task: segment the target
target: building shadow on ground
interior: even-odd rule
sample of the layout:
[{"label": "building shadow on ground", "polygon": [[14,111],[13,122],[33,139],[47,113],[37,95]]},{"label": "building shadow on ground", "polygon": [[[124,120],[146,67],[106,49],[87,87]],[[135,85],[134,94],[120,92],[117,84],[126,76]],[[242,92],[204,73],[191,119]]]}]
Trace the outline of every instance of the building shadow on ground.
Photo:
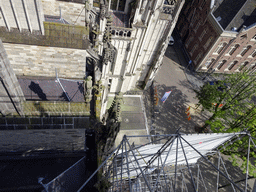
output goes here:
[{"label": "building shadow on ground", "polygon": [[[157,133],[158,131],[163,134],[171,134],[175,133],[177,129],[181,128],[179,132],[186,133],[191,133],[195,132],[195,129],[194,129],[197,124],[197,122],[194,115],[190,115],[192,120],[188,120],[188,117],[186,113],[185,114],[189,102],[186,95],[181,92],[183,91],[180,90],[175,86],[166,87],[165,85],[157,85],[156,88],[158,92],[159,102],[157,106],[155,106],[155,111],[154,115],[153,126],[156,130]],[[173,91],[164,103],[160,100],[166,91]]]},{"label": "building shadow on ground", "polygon": [[165,53],[165,56],[173,61],[174,63],[179,65],[182,66],[182,65],[179,64],[181,63],[179,58],[177,54],[172,54],[177,52],[175,51],[174,46],[168,46]]}]

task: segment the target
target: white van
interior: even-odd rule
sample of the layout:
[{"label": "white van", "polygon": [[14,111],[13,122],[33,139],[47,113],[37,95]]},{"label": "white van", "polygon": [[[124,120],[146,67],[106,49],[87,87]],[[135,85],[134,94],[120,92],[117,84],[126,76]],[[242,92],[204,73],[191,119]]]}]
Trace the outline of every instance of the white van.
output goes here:
[{"label": "white van", "polygon": [[169,45],[173,45],[174,43],[174,38],[171,36],[169,40],[168,46]]}]

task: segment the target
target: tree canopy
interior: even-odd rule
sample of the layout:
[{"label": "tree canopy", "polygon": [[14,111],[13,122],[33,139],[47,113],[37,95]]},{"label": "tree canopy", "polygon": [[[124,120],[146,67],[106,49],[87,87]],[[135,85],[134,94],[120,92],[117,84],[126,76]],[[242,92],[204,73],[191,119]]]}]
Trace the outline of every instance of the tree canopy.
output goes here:
[{"label": "tree canopy", "polygon": [[[202,106],[202,110],[208,111],[211,115],[202,128],[203,131],[207,131],[206,130],[217,133],[222,132],[239,132],[244,131],[249,132],[252,137],[252,140],[256,143],[254,138],[256,138],[256,108],[255,101],[252,100],[256,94],[256,75],[250,75],[245,71],[241,73],[237,73],[229,75],[225,75],[221,80],[206,83],[199,91],[195,90],[196,94],[196,98],[199,100],[198,105]],[[236,156],[240,157],[244,160],[246,159],[248,147],[248,137],[243,137],[242,139],[237,141],[230,145],[223,151],[224,153],[232,156],[234,166],[237,165]],[[252,145],[250,146],[251,150],[250,157],[256,158],[256,154],[253,150],[256,148]],[[251,164],[249,165],[255,169],[251,169],[250,175],[256,176],[255,170],[256,170],[254,165]],[[242,167],[245,169],[246,161],[242,162]]]}]

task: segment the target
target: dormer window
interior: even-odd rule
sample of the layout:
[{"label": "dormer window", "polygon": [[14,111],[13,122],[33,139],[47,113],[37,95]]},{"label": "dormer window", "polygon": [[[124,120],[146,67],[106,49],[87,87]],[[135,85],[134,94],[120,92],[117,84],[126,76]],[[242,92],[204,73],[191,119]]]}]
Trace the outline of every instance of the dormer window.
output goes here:
[{"label": "dormer window", "polygon": [[218,22],[221,21],[222,17],[221,19],[221,16],[218,16],[216,19]]}]

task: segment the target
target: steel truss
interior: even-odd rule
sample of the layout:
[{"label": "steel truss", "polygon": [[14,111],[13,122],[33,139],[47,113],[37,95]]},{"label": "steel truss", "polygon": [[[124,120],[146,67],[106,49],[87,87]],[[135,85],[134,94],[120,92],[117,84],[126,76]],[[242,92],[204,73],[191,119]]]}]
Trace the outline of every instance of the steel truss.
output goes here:
[{"label": "steel truss", "polygon": [[[249,163],[250,143],[256,148],[255,144],[249,134],[244,132],[240,133],[206,134],[183,135],[179,133],[168,135],[161,135],[157,142],[153,141],[140,146],[136,146],[128,141],[132,136],[124,136],[120,144],[86,182],[80,189],[81,190],[96,173],[99,169],[103,169],[104,178],[110,182],[111,186],[108,191],[150,192],[161,191],[168,192],[175,191],[218,191],[220,184],[220,180],[231,185],[233,191],[247,191],[247,186]],[[231,178],[218,149],[222,146],[227,146],[231,141],[233,142],[240,137],[248,136],[249,148],[248,146],[247,169],[245,179],[245,188],[243,189],[235,182]],[[205,164],[207,164],[207,169],[215,172],[215,178],[212,178],[209,186],[209,179],[205,181],[206,175]],[[217,166],[208,157],[217,156]],[[155,138],[160,136],[153,135],[148,136],[147,137]],[[162,141],[167,141],[162,144],[154,144]]]}]

